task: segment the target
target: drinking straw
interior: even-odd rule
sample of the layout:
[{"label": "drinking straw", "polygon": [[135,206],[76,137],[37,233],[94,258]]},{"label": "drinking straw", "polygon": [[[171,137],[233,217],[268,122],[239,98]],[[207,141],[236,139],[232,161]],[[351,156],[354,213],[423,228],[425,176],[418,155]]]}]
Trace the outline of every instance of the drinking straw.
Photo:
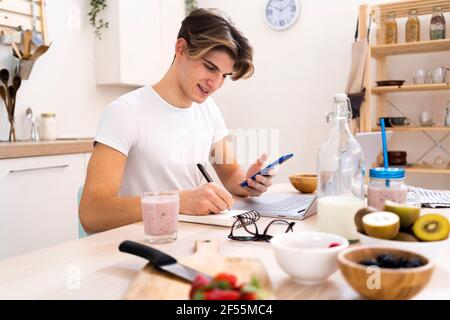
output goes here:
[{"label": "drinking straw", "polygon": [[[384,162],[384,169],[388,169],[388,156],[387,151],[386,132],[384,119],[383,117],[380,121],[382,137],[383,156]],[[386,187],[389,187],[390,182],[387,178],[386,181]]]}]

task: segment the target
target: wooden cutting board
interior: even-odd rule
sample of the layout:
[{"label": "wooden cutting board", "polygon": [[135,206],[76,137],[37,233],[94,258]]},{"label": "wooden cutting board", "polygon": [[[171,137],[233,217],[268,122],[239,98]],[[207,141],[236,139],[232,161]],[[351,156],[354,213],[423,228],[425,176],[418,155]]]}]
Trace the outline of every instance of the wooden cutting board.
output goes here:
[{"label": "wooden cutting board", "polygon": [[[195,254],[183,258],[177,259],[179,263],[190,267],[207,274],[213,276],[220,272],[227,272],[236,275],[239,283],[249,283],[253,276],[257,278],[262,288],[268,292],[273,294],[273,289],[266,271],[260,259],[229,257],[220,256],[217,242],[207,240],[205,241],[197,241],[195,245]],[[190,283],[187,282],[165,272],[158,270],[148,263],[138,274],[132,283],[124,298],[128,300],[150,299],[161,300],[169,299],[174,300],[180,300],[189,299]]]}]

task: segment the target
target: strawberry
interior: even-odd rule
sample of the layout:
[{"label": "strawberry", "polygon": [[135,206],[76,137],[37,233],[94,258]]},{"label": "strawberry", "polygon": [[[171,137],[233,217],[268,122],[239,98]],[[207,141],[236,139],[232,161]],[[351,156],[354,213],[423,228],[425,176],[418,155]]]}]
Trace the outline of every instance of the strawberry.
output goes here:
[{"label": "strawberry", "polygon": [[330,248],[336,247],[342,245],[339,243],[334,242],[332,243],[327,247]]},{"label": "strawberry", "polygon": [[225,273],[218,273],[214,278],[214,280],[219,281],[224,281],[229,283],[232,288],[235,288],[236,286],[237,280],[236,276],[231,274]]},{"label": "strawberry", "polygon": [[240,294],[239,292],[232,290],[227,290],[213,289],[209,291],[206,291],[205,294],[206,300],[239,300]]},{"label": "strawberry", "polygon": [[256,293],[254,292],[250,292],[252,293],[243,293],[241,296],[241,300],[257,300],[258,298]]},{"label": "strawberry", "polygon": [[[192,300],[193,298],[197,292],[200,292],[206,289],[210,282],[209,283],[209,279],[202,275],[198,275],[194,280],[191,287],[189,295],[189,296]],[[201,299],[196,299],[199,300],[203,300]]]},{"label": "strawberry", "polygon": [[210,280],[204,276],[202,275],[197,275],[193,282],[192,287],[193,288],[195,289],[200,288],[206,286],[210,283]]},{"label": "strawberry", "polygon": [[207,292],[198,291],[194,291],[192,295],[190,295],[190,299],[193,300],[206,300],[207,298],[206,299],[206,294]]}]

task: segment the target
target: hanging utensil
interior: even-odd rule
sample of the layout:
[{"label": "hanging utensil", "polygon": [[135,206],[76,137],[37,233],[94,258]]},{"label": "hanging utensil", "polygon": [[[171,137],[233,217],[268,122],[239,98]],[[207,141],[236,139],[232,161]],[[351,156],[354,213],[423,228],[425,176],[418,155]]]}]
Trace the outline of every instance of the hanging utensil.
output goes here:
[{"label": "hanging utensil", "polygon": [[15,42],[12,42],[12,46],[13,50],[17,57],[18,58],[21,60],[22,59],[22,55],[21,55],[20,51]]},{"label": "hanging utensil", "polygon": [[31,56],[30,51],[31,53],[31,47],[32,31],[30,30],[25,30],[23,34],[22,40],[23,44],[23,58],[24,60],[28,60]]},{"label": "hanging utensil", "polygon": [[44,41],[42,36],[40,32],[39,33],[36,27],[37,19],[35,4],[35,0],[31,0],[31,6],[33,18],[32,21],[32,35],[31,40],[34,45],[38,47],[44,44]]},{"label": "hanging utensil", "polygon": [[45,45],[39,46],[34,52],[30,58],[30,60],[35,61],[41,56],[45,53],[46,53],[48,49],[49,49],[51,44],[47,46]]}]

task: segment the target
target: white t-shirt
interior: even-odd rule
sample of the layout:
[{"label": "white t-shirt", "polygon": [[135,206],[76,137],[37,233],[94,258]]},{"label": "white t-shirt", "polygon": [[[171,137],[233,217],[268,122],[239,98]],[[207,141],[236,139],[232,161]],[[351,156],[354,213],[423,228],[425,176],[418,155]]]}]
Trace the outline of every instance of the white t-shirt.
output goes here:
[{"label": "white t-shirt", "polygon": [[119,97],[108,106],[104,113],[94,140],[117,150],[127,156],[126,166],[119,194],[121,196],[136,196],[149,191],[163,191],[189,189],[199,186],[203,177],[195,164],[199,163],[207,164],[212,144],[224,138],[228,133],[226,126],[221,113],[213,99],[209,98],[202,104],[193,103],[191,107],[185,109],[174,107],[161,98],[153,88],[146,86]]}]

